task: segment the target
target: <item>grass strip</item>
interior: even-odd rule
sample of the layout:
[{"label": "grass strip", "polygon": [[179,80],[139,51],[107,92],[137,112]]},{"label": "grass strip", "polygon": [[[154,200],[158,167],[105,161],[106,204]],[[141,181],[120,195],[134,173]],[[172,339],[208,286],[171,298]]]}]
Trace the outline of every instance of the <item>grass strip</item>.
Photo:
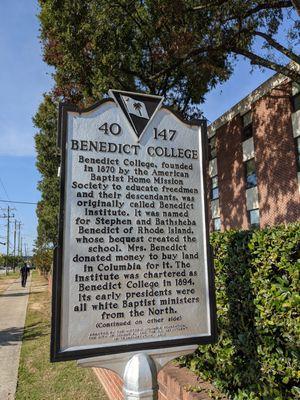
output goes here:
[{"label": "grass strip", "polygon": [[17,391],[16,394],[16,400],[86,400],[107,400],[106,394],[91,369],[78,368],[75,362],[49,363],[50,324],[50,297],[47,288],[47,283],[43,277],[34,272],[32,278],[31,293],[29,299],[19,367]]},{"label": "grass strip", "polygon": [[15,279],[19,277],[20,275],[19,271],[15,272],[11,272],[11,270],[7,275],[4,273],[0,275],[0,279],[1,281],[5,281],[11,279]]},{"label": "grass strip", "polygon": [[0,294],[6,290],[16,279],[20,277],[20,275],[19,271],[17,272],[9,272],[9,274],[1,274],[0,277]]}]

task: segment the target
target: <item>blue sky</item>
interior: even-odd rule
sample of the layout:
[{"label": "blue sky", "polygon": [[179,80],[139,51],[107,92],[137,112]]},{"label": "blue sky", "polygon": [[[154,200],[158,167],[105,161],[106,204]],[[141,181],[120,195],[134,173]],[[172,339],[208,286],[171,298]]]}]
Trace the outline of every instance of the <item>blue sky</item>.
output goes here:
[{"label": "blue sky", "polygon": [[[0,117],[0,199],[36,202],[40,196],[36,188],[39,177],[35,167],[34,135],[35,131],[32,122],[32,118],[42,98],[42,94],[51,87],[51,81],[50,70],[42,61],[40,45],[38,39],[38,31],[39,27],[36,15],[38,11],[37,2],[28,0],[1,0],[0,47],[1,60],[0,71],[0,106],[1,110]],[[36,234],[36,224],[35,205],[9,204],[16,209],[14,213],[16,218],[22,221],[23,225],[22,230],[23,242],[28,244],[31,250]],[[0,218],[0,243],[6,234],[5,220]],[[0,202],[1,208],[5,208],[8,204]],[[5,253],[5,247],[1,244],[0,251]]]},{"label": "blue sky", "polygon": [[[33,0],[1,0],[0,35],[0,52],[1,56],[0,75],[0,138],[0,200],[9,200],[35,202],[39,201],[40,195],[36,188],[39,177],[35,167],[35,160],[34,139],[35,129],[32,123],[32,118],[41,102],[43,93],[49,90],[52,85],[50,68],[42,62],[41,47],[38,39],[39,27],[37,16],[38,10],[37,2]],[[233,75],[230,80],[223,85],[216,88],[207,95],[206,102],[203,106],[204,114],[208,120],[212,121],[245,96],[273,74],[272,70],[263,73],[257,69],[251,74],[249,62],[239,59]],[[36,227],[37,223],[34,205],[9,204],[17,210],[14,211],[15,217],[23,222],[22,235],[31,250],[36,234]],[[6,235],[5,219],[1,218],[0,223],[0,243]],[[8,203],[0,202],[1,209],[7,207]],[[5,252],[5,247],[0,244],[0,252]]]}]

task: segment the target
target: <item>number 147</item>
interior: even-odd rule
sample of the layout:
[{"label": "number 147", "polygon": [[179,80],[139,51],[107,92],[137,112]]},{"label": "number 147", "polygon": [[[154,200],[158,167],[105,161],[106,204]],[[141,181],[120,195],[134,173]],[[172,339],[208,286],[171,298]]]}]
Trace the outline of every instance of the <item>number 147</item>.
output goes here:
[{"label": "number 147", "polygon": [[168,129],[164,129],[160,131],[159,132],[157,128],[154,128],[154,139],[169,140],[174,140],[174,138],[176,134],[176,130]]}]

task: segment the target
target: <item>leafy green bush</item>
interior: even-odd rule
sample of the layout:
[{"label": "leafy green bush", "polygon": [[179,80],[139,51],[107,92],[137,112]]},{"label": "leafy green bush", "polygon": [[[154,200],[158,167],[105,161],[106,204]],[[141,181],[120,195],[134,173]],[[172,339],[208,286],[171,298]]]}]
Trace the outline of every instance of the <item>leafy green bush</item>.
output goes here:
[{"label": "leafy green bush", "polygon": [[181,361],[194,371],[211,380],[234,400],[248,399],[255,400],[265,399],[275,400],[300,398],[299,379],[299,349],[300,327],[299,309],[300,223],[290,225],[251,231],[231,231],[213,234],[211,239],[215,260],[215,276],[218,322],[218,340],[216,344],[207,346],[200,346],[195,354]]}]

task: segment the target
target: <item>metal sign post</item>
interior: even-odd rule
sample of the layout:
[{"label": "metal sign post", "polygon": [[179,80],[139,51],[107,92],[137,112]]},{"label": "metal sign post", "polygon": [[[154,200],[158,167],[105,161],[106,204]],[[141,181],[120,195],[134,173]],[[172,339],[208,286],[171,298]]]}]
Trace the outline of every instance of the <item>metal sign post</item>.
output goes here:
[{"label": "metal sign post", "polygon": [[124,400],[137,400],[141,399],[148,400],[157,400],[158,396],[158,386],[157,377],[158,373],[164,366],[175,358],[189,354],[195,351],[197,347],[196,345],[192,346],[186,346],[167,349],[165,351],[159,350],[155,350],[137,353],[124,353],[113,357],[109,356],[97,357],[89,359],[84,359],[77,362],[79,367],[85,367],[104,368],[113,371],[123,378],[124,382]]},{"label": "metal sign post", "polygon": [[138,353],[131,358],[126,365],[124,375],[124,391],[126,400],[137,400],[141,399],[150,400],[157,400],[158,396],[157,370],[154,361],[145,353]]},{"label": "metal sign post", "polygon": [[186,121],[162,105],[163,98],[156,96],[111,90],[111,97],[83,111],[65,103],[59,106],[59,145],[61,149],[61,177],[59,239],[55,255],[53,285],[51,361],[79,360],[80,366],[99,366],[114,370],[124,378],[127,399],[157,398],[156,374],[165,363],[178,356],[193,351],[196,345],[210,343],[215,339],[215,308],[213,274],[208,234],[206,194],[206,122],[202,120]]}]

